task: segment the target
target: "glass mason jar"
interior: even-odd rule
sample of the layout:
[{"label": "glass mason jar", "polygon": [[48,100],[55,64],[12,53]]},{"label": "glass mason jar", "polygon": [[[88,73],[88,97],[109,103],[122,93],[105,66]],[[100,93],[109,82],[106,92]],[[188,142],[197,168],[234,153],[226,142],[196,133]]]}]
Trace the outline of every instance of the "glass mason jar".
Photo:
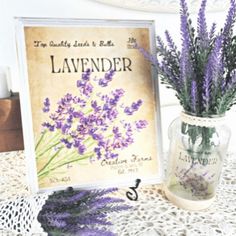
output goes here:
[{"label": "glass mason jar", "polygon": [[223,164],[223,161],[226,154],[230,137],[230,129],[225,125],[225,121],[224,117],[213,117],[209,118],[199,117],[184,113],[182,113],[181,116],[173,121],[169,128],[169,134],[170,144],[168,158],[167,171],[164,186],[165,193],[168,199],[180,207],[191,210],[200,210],[209,207],[214,200]]}]

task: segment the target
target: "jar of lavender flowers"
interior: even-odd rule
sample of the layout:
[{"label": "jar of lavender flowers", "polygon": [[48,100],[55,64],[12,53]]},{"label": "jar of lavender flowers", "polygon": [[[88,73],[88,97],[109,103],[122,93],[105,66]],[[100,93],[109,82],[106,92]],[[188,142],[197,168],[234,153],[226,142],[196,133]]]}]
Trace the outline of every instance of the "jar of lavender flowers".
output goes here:
[{"label": "jar of lavender flowers", "polygon": [[169,158],[165,183],[165,193],[168,198],[177,205],[183,208],[193,210],[199,210],[209,207],[215,197],[217,188],[219,181],[223,163],[226,153],[230,137],[230,129],[226,126],[224,117],[212,117],[208,118],[200,117],[184,113],[182,113],[180,117],[174,120],[169,128],[170,148],[168,158]]},{"label": "jar of lavender flowers", "polygon": [[165,192],[167,197],[173,202],[181,207],[194,210],[206,208],[211,204],[214,199],[223,163],[230,137],[230,131],[226,126],[224,120],[225,115],[236,102],[236,35],[234,35],[234,28],[236,20],[236,0],[230,0],[230,7],[223,27],[217,34],[215,22],[208,28],[206,17],[207,0],[202,0],[197,19],[197,28],[193,27],[188,8],[187,0],[180,0],[180,22],[181,50],[179,50],[176,44],[168,31],[165,32],[166,44],[159,35],[157,38],[157,44],[156,57],[141,49],[141,53],[154,65],[163,84],[167,85],[167,88],[173,89],[183,109],[184,113],[171,124],[169,132],[170,142],[169,159],[165,184]]}]

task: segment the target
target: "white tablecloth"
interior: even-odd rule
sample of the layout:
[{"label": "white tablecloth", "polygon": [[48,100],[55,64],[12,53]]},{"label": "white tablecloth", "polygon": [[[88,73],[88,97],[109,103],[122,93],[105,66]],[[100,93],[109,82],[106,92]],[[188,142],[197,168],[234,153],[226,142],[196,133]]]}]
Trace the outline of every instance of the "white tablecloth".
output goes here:
[{"label": "white tablecloth", "polygon": [[[213,236],[215,235],[236,236],[236,160],[233,155],[228,155],[224,166],[221,183],[218,189],[217,199],[209,209],[198,212],[192,212],[180,209],[170,203],[164,196],[161,190],[161,186],[144,186],[138,190],[139,198],[138,202],[132,202],[127,199],[127,203],[132,205],[134,209],[118,213],[114,213],[110,215],[113,225],[110,229],[119,236],[129,236],[136,235],[153,236],[157,235],[170,236]],[[26,181],[26,172],[24,154],[23,152],[12,152],[10,153],[4,153],[0,154],[0,236],[27,235],[44,235],[43,231],[40,225],[37,221],[37,215],[47,198],[47,194],[30,196],[28,191]],[[115,194],[124,199],[127,189],[121,189]]]}]

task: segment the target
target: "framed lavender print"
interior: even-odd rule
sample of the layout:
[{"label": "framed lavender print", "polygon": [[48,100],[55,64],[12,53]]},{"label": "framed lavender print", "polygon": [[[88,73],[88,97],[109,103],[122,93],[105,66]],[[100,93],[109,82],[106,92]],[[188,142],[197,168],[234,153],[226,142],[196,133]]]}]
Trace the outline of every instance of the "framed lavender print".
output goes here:
[{"label": "framed lavender print", "polygon": [[21,89],[21,100],[25,147],[25,151],[28,162],[28,174],[32,192],[60,189],[70,186],[85,188],[125,185],[132,185],[137,177],[144,183],[159,183],[162,179],[160,114],[158,94],[158,85],[154,79],[154,74],[151,66],[134,46],[137,43],[146,50],[153,51],[155,43],[154,26],[153,21],[133,21],[56,19],[17,18],[17,39],[22,88]]}]

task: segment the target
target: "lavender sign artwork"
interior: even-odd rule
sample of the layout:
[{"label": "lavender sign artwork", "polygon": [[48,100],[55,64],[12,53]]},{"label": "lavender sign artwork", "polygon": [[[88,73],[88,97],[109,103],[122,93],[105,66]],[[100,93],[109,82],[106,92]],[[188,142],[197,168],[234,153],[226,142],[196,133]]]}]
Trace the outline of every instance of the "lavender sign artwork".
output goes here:
[{"label": "lavender sign artwork", "polygon": [[[145,128],[149,123],[145,120],[137,120],[129,123],[129,117],[139,110],[142,105],[142,100],[140,99],[129,106],[125,106],[122,102],[122,99],[125,95],[125,90],[121,89],[112,90],[109,94],[103,94],[99,93],[92,97],[95,83],[102,87],[107,87],[109,83],[113,79],[114,71],[111,71],[105,74],[104,78],[98,79],[91,79],[91,71],[88,69],[77,82],[78,91],[78,95],[73,95],[68,93],[57,102],[58,106],[55,112],[49,113],[48,120],[42,124],[42,133],[39,137],[36,147],[36,158],[41,159],[45,159],[44,164],[38,172],[38,176],[39,180],[54,174],[55,171],[66,165],[88,159],[91,163],[104,158],[108,160],[118,158],[120,149],[125,149],[135,142],[135,133],[140,131]],[[50,112],[50,99],[46,98],[44,102],[43,112],[46,113]],[[127,119],[123,120],[119,113],[127,114]]]},{"label": "lavender sign artwork", "polygon": [[61,189],[69,186],[86,187],[115,186],[121,184],[129,186],[138,178],[144,182],[160,182],[162,178],[161,159],[160,160],[161,146],[160,119],[158,97],[158,88],[154,81],[152,68],[135,47],[137,41],[149,51],[154,49],[154,27],[152,22],[146,21],[119,21],[115,22],[101,21],[99,26],[97,21],[61,20],[59,24],[53,20],[37,19],[18,19],[19,53],[20,57],[23,89],[21,94],[23,115],[24,138],[26,145],[26,153],[29,165],[29,174],[32,192],[50,189]]}]

